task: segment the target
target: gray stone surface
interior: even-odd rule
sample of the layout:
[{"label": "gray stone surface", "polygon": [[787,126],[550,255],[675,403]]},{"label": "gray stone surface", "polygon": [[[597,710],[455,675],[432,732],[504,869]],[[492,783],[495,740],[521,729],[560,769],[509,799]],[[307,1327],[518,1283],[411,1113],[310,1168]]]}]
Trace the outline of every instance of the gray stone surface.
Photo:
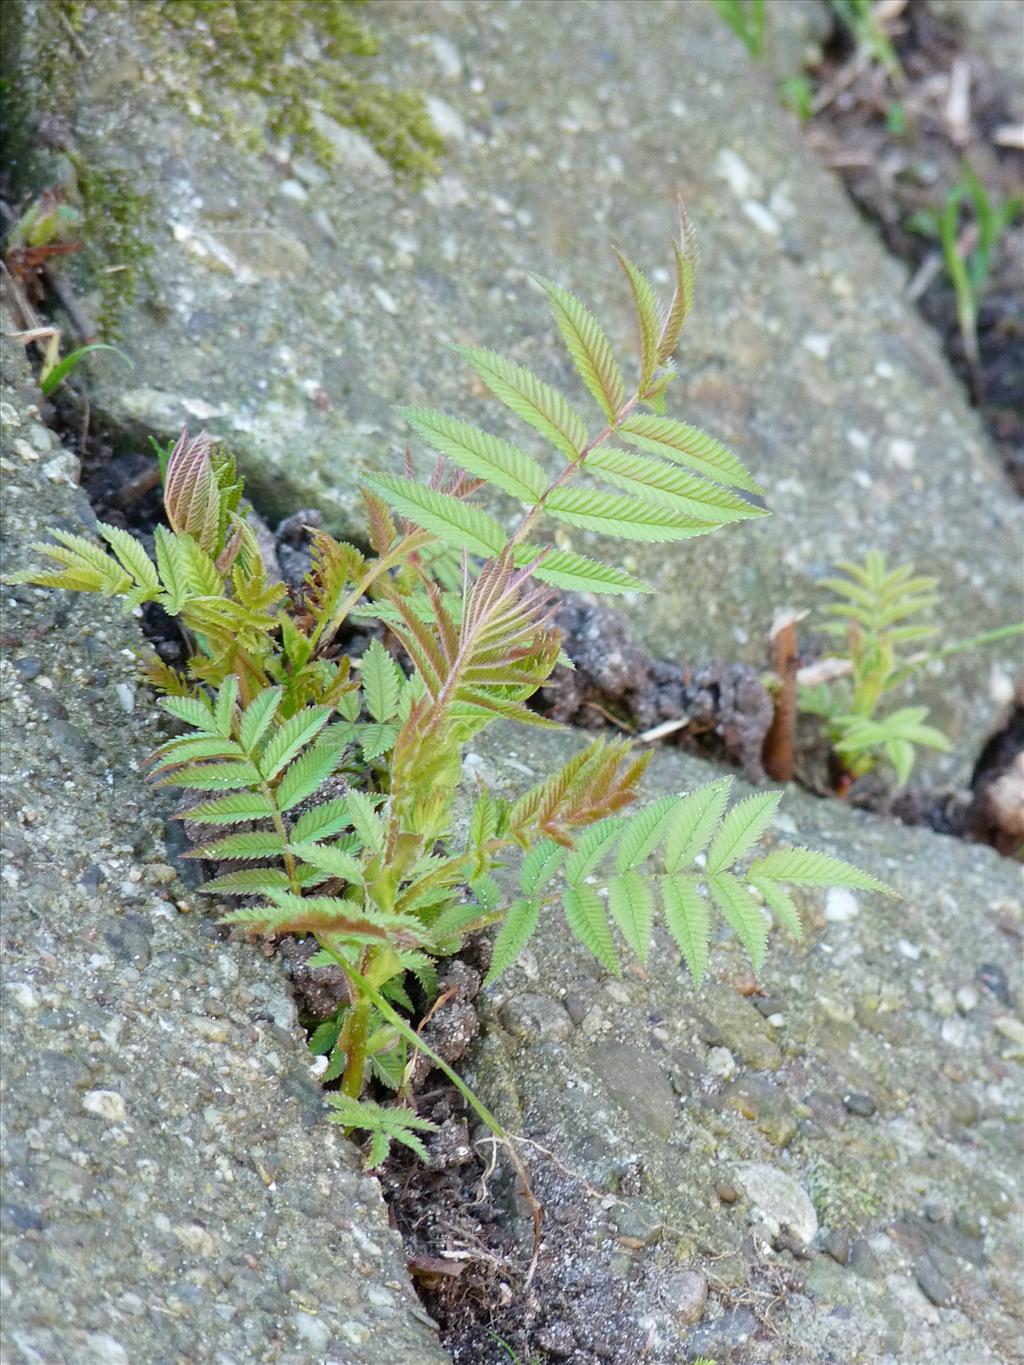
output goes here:
[{"label": "gray stone surface", "polygon": [[[371,18],[385,39],[375,77],[425,90],[449,145],[440,176],[417,188],[352,152],[353,136],[338,137],[337,162],[329,173],[262,134],[246,153],[204,123],[213,100],[259,132],[267,110],[253,97],[209,84],[172,35],[153,38],[158,5],[87,4],[79,39],[92,56],[83,62],[62,29],[43,62],[31,42],[40,10],[22,0],[30,19],[22,73],[28,91],[37,71],[61,71],[37,107],[67,109],[74,145],[89,164],[122,167],[135,187],[154,196],[152,286],[125,315],[122,342],[137,364],[129,376],[106,357],[94,364],[93,418],[141,435],[202,422],[234,444],[266,512],[319,502],[334,525],[352,528],[358,477],[368,469],[398,467],[408,435],[390,409],[395,402],[434,403],[513,435],[514,421],[480,395],[449,343],[493,345],[568,385],[571,377],[529,269],[580,289],[620,343],[632,334],[627,292],[607,247],[616,240],[663,281],[676,191],[685,193],[703,248],[698,308],[685,333],[672,411],[728,439],[768,488],[774,517],[675,548],[638,547],[634,562],[660,589],[632,613],[643,642],[684,661],[741,655],[762,662],[762,638],[778,605],[811,606],[814,582],[839,558],[860,558],[872,545],[943,580],[942,622],[947,639],[1015,619],[1019,518],[980,428],[932,335],[901,298],[905,276],[860,221],[835,180],[809,157],[794,121],[780,110],[768,71],[752,63],[709,4],[664,0],[375,4]],[[994,718],[989,670],[1008,672],[1019,655],[1012,646],[954,658],[916,681],[916,693],[957,744],[951,759],[925,755],[923,766],[964,776]],[[813,33],[817,7],[800,6],[776,28],[786,50]],[[61,175],[60,158],[51,154],[38,183]],[[572,532],[576,548],[596,548],[589,533]]]},{"label": "gray stone surface", "polygon": [[[902,892],[899,904],[857,892],[854,915],[829,919],[823,892],[803,893],[804,937],[798,944],[776,931],[754,994],[747,960],[726,930],[715,927],[709,978],[695,991],[666,934],[657,928],[648,966],[607,977],[575,942],[554,910],[519,962],[489,991],[472,1080],[504,1123],[537,1145],[521,1144],[536,1182],[556,1210],[545,1235],[556,1250],[572,1193],[585,1211],[572,1226],[572,1254],[588,1275],[595,1308],[629,1285],[618,1326],[623,1342],[642,1327],[658,1365],[675,1365],[701,1354],[738,1365],[910,1365],[1015,1365],[1021,1358],[1020,1228],[1023,1211],[1020,868],[989,850],[901,826],[792,790],[783,802],[774,837],[834,853],[876,873]],[[475,772],[510,795],[579,742],[499,727],[476,744]],[[563,1041],[508,1035],[502,1025],[524,993],[534,1002],[541,992],[556,1006],[573,999],[574,1033]],[[716,773],[705,765],[662,750],[647,773],[647,795],[689,790]],[[710,1291],[697,1319],[678,1307],[680,1270],[706,1278]],[[852,1094],[873,1103],[849,1109]]]},{"label": "gray stone surface", "polygon": [[[358,1154],[329,1123],[282,971],[251,945],[227,940],[177,879],[165,845],[161,803],[142,779],[140,762],[157,738],[137,676],[138,632],[110,603],[3,587],[3,884],[3,1359],[11,1365],[155,1365],[159,1362],[338,1362],[347,1365],[442,1365],[447,1358],[410,1284],[376,1184],[359,1171]],[[3,337],[3,449],[5,569],[25,564],[28,543],[52,523],[83,531],[91,516],[75,484],[77,465],[41,422],[17,343]]]}]

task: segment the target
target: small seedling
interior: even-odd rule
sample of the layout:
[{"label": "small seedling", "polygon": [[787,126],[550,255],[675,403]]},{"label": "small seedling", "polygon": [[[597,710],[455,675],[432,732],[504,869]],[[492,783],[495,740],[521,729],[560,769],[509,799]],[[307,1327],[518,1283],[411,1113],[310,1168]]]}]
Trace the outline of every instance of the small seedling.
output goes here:
[{"label": "small seedling", "polygon": [[45,362],[39,376],[39,385],[44,397],[50,397],[64,380],[88,354],[97,351],[110,351],[120,357],[130,368],[134,368],[133,363],[127,355],[116,347],[106,343],[94,343],[77,348],[57,363],[50,365]]},{"label": "small seedling", "polygon": [[[980,300],[1003,234],[1024,213],[1024,196],[1014,196],[996,205],[971,166],[965,163],[960,181],[949,191],[939,214],[927,210],[916,213],[908,224],[911,229],[939,239],[946,272],[956,294],[958,323],[966,357],[973,370],[977,370],[979,359],[977,327]],[[961,228],[961,211],[965,206],[970,210],[970,222]]]},{"label": "small seedling", "polygon": [[871,550],[862,565],[844,561],[837,566],[845,576],[826,578],[820,582],[840,599],[825,606],[822,612],[830,618],[820,628],[839,643],[839,659],[848,666],[838,681],[799,688],[799,709],[823,717],[837,756],[851,777],[863,776],[881,763],[889,764],[901,786],[910,778],[918,746],[949,752],[952,746],[947,736],[926,723],[927,707],[913,706],[884,711],[887,701],[914,672],[936,659],[1024,633],[1024,624],[999,628],[932,651],[903,656],[903,647],[933,638],[938,628],[915,619],[938,603],[936,578],[915,575],[911,563],[889,570],[883,554]]}]

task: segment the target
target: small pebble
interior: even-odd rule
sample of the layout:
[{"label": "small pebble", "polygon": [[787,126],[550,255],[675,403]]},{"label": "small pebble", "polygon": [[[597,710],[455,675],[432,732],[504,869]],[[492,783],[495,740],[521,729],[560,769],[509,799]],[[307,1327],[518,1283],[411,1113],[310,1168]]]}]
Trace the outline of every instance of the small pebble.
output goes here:
[{"label": "small pebble", "polygon": [[664,1283],[662,1292],[666,1304],[680,1322],[688,1325],[697,1323],[703,1317],[708,1297],[708,1281],[700,1271],[689,1269],[670,1275]]},{"label": "small pebble", "polygon": [[927,1255],[918,1260],[914,1267],[915,1279],[920,1289],[930,1301],[938,1307],[948,1307],[953,1301],[952,1290],[931,1259]]},{"label": "small pebble", "polygon": [[833,1229],[824,1238],[822,1244],[825,1251],[840,1265],[846,1266],[850,1260],[851,1240],[848,1232],[840,1229]]},{"label": "small pebble", "polygon": [[723,1181],[716,1185],[716,1194],[721,1202],[727,1204],[732,1204],[738,1199],[738,1192],[734,1186],[729,1182]]},{"label": "small pebble", "polygon": [[844,1107],[852,1114],[863,1117],[871,1117],[877,1112],[877,1104],[870,1096],[861,1092],[850,1092],[843,1097]]},{"label": "small pebble", "polygon": [[127,1116],[127,1109],[124,1098],[116,1092],[105,1090],[94,1090],[86,1093],[83,1098],[83,1107],[86,1111],[111,1123],[117,1123],[124,1122]]}]

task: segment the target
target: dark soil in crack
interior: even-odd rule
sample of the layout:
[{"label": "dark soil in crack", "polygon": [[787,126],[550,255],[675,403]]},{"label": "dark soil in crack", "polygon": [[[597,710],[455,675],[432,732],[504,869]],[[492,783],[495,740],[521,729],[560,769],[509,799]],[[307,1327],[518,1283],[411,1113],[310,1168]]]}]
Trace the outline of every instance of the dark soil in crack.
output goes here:
[{"label": "dark soil in crack", "polygon": [[[1024,495],[1024,226],[1020,222],[1005,232],[992,257],[990,278],[982,291],[977,328],[978,364],[969,361],[958,321],[957,302],[936,238],[914,229],[923,214],[937,214],[969,163],[996,205],[1022,193],[1024,149],[1015,144],[1006,94],[997,75],[983,58],[969,50],[961,30],[926,0],[911,0],[887,26],[905,79],[896,85],[877,62],[859,61],[848,30],[837,21],[822,64],[813,74],[817,111],[807,125],[807,142],[838,175],[861,212],[878,229],[889,249],[909,265],[909,295],[940,335],[949,360],[972,396],[1018,490]],[[971,214],[961,218],[961,246],[969,250],[975,228]]]}]

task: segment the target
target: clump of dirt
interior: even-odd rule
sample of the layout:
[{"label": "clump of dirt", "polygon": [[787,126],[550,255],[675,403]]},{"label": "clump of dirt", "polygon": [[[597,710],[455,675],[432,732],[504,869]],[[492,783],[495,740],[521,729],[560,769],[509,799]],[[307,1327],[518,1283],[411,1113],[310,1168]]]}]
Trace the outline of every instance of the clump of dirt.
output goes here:
[{"label": "clump of dirt", "polygon": [[575,594],[566,594],[557,615],[563,648],[575,668],[558,667],[536,698],[537,709],[556,721],[596,730],[610,724],[651,743],[660,738],[699,755],[741,767],[752,782],[765,781],[762,753],[775,708],[754,667],[741,662],[715,662],[693,669],[654,656],[633,642],[626,619],[613,609]]},{"label": "clump of dirt", "polygon": [[[970,49],[954,20],[924,0],[909,0],[886,24],[904,76],[894,81],[880,64],[857,51],[849,31],[838,19],[823,61],[813,74],[816,87],[807,136],[810,145],[841,178],[853,201],[878,229],[890,250],[910,266],[909,294],[942,337],[947,356],[969,390],[1020,492],[1024,493],[1024,293],[1024,228],[1020,223],[1006,231],[991,260],[991,274],[983,290],[977,325],[978,363],[966,354],[958,319],[956,295],[934,236],[921,235],[922,215],[937,214],[969,163],[995,205],[1020,194],[1024,157],[1013,130],[1007,94],[991,65]],[[961,223],[960,250],[971,250],[977,226],[968,215]]]}]

